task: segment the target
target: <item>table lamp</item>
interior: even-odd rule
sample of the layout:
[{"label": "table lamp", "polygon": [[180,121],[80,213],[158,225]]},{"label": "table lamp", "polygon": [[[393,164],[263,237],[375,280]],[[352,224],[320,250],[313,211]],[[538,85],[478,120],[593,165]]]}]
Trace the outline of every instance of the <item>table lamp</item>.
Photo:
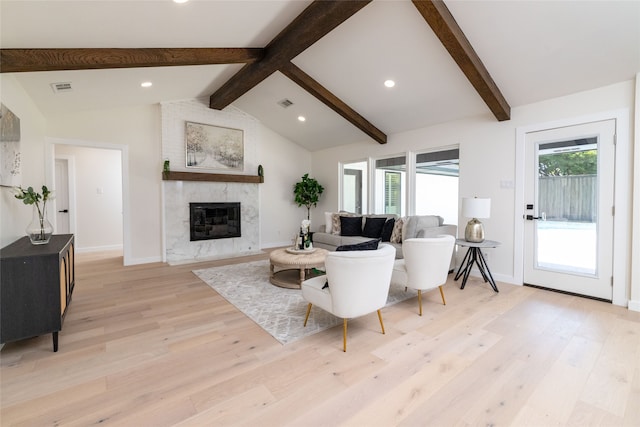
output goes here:
[{"label": "table lamp", "polygon": [[482,224],[477,218],[490,218],[490,208],[491,200],[487,198],[470,198],[466,197],[462,199],[462,217],[472,218],[467,224],[465,230],[465,240],[469,242],[479,243],[484,241],[484,229]]}]

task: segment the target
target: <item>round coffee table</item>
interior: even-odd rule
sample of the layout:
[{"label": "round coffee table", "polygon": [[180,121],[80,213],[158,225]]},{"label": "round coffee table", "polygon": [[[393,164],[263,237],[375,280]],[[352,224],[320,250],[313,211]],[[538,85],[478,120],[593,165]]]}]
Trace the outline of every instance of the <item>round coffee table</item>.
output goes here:
[{"label": "round coffee table", "polygon": [[[312,269],[324,267],[324,263],[328,250],[320,248],[316,248],[309,252],[301,251],[292,253],[290,249],[279,249],[275,250],[270,253],[270,282],[277,286],[294,289],[300,289],[303,281],[318,274],[313,274]],[[276,272],[276,268],[281,269]]]}]

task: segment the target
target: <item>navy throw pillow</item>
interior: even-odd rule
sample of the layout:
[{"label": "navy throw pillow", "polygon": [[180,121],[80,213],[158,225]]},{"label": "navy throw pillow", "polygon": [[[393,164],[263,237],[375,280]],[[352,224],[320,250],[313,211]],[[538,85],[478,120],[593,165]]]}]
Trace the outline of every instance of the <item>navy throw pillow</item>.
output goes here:
[{"label": "navy throw pillow", "polygon": [[373,250],[377,250],[379,245],[380,239],[372,240],[356,244],[338,246],[335,251],[358,251]]},{"label": "navy throw pillow", "polygon": [[394,218],[390,218],[385,222],[380,236],[383,242],[389,242],[394,228],[395,223],[395,219]]},{"label": "navy throw pillow", "polygon": [[386,217],[367,217],[366,220],[363,231],[362,232],[362,236],[372,238],[380,238],[382,233],[383,228],[386,222]]},{"label": "navy throw pillow", "polygon": [[347,217],[349,216],[340,216],[341,230],[340,234],[343,236],[361,236],[362,232],[362,216]]}]

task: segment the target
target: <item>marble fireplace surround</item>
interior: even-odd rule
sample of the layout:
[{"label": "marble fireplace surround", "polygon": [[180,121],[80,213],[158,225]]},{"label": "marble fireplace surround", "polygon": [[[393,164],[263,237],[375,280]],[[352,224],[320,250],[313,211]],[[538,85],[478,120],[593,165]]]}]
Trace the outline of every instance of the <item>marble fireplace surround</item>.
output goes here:
[{"label": "marble fireplace surround", "polygon": [[[260,253],[259,244],[259,199],[258,184],[181,181],[163,181],[164,198],[166,262],[170,264],[176,264],[234,257]],[[189,203],[202,203],[224,203],[239,202],[241,206],[241,237],[196,241],[190,241]]]}]

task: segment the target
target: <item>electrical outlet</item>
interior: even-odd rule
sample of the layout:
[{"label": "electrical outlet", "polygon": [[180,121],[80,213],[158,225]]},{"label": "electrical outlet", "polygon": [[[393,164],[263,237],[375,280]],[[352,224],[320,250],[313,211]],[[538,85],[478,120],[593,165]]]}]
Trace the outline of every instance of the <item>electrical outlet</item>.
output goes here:
[{"label": "electrical outlet", "polygon": [[482,254],[484,258],[487,263],[489,262],[489,252],[483,251]]}]

